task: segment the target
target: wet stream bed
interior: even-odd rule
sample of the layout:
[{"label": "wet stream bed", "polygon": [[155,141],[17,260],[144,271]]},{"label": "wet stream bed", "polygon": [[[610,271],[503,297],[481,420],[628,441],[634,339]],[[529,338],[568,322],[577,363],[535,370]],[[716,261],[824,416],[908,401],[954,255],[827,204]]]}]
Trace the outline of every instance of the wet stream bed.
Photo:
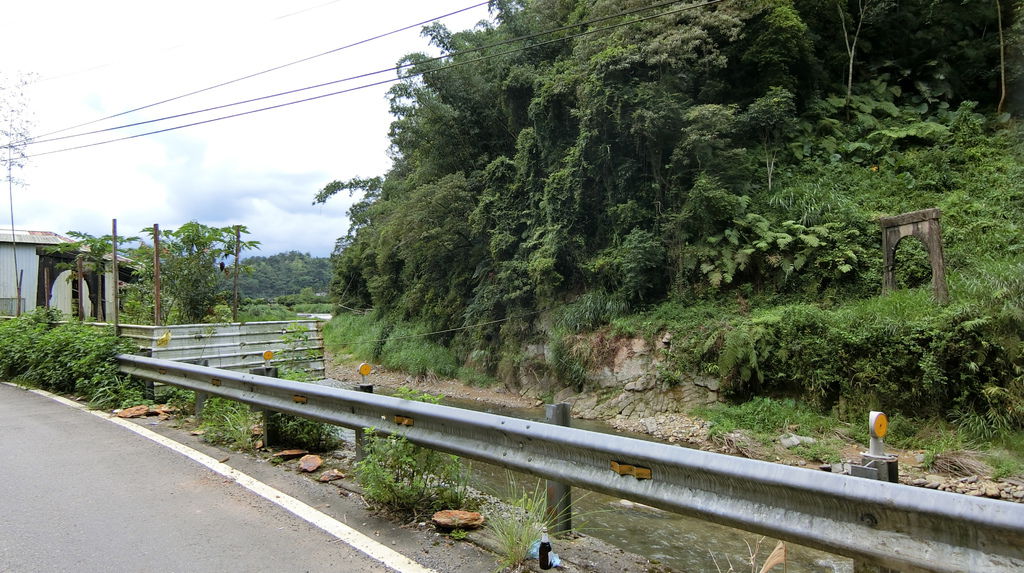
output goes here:
[{"label": "wet stream bed", "polygon": [[[776,545],[775,539],[670,512],[574,487],[572,493],[573,524],[580,532],[682,572],[711,571],[745,571],[751,569],[750,555],[757,548],[757,571]],[[544,482],[538,478],[477,461],[466,461],[471,470],[470,485],[483,492],[507,499],[523,492],[544,491]],[[853,572],[851,559],[793,544],[787,543],[787,571],[793,573]],[[506,408],[469,400],[445,399],[443,404],[506,416],[541,421],[545,420],[544,408]],[[650,441],[659,441],[647,435],[622,432],[602,422],[572,419],[571,427]]]},{"label": "wet stream bed", "polygon": [[[757,571],[776,545],[777,540],[597,493],[573,487],[572,494],[573,527],[582,533],[681,572],[722,572],[751,570],[751,553],[756,551]],[[481,492],[504,499],[516,498],[523,493],[544,492],[544,482],[538,478],[481,462],[464,460],[470,471],[470,485]],[[851,559],[793,544],[788,542],[786,571],[793,573],[848,573],[854,571]],[[477,401],[446,398],[442,404],[506,416],[541,421],[545,421],[544,408],[507,408]],[[602,422],[572,419],[571,427],[651,441],[659,441],[647,435],[621,432]],[[352,431],[344,430],[346,440],[351,440]]]}]

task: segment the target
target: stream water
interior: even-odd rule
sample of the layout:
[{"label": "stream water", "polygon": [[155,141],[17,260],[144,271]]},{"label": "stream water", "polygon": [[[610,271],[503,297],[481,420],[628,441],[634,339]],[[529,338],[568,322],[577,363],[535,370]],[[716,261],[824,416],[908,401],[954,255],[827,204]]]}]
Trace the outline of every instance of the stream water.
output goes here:
[{"label": "stream water", "polygon": [[[682,571],[744,571],[750,567],[750,553],[762,536],[668,512],[597,493],[573,488],[574,525],[582,525],[581,532],[621,548]],[[537,478],[512,472],[504,469],[479,462],[471,462],[471,484],[481,491],[497,494],[514,494],[509,489],[509,481],[514,482],[516,487],[531,492],[544,486]],[[852,561],[839,556],[787,543],[787,571],[795,573],[853,572]],[[448,405],[503,415],[544,421],[543,408],[517,409],[503,408],[472,401],[451,399],[444,402]],[[655,441],[650,436],[623,433],[601,422],[572,419],[572,426],[581,429]],[[761,541],[758,562],[762,562],[776,545],[776,539],[765,538]]]},{"label": "stream water", "polygon": [[[581,532],[623,549],[684,572],[749,571],[752,548],[759,547],[758,563],[762,563],[775,546],[776,539],[764,538],[755,534],[676,514],[573,487],[573,523]],[[467,462],[471,470],[470,484],[480,491],[500,497],[526,492],[543,491],[544,485],[536,478],[479,462]],[[796,573],[853,572],[852,560],[794,544],[787,544],[787,572]],[[446,399],[446,405],[520,418],[544,421],[543,408],[516,409],[500,407],[471,400]],[[571,425],[576,428],[655,441],[647,435],[624,434],[601,422],[573,419]],[[510,484],[520,491],[510,491]]]}]

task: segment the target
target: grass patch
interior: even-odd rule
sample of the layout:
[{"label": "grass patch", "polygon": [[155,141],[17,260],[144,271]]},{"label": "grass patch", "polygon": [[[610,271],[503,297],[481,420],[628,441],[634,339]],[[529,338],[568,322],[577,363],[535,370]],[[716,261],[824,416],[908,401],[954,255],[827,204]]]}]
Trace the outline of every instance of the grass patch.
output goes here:
[{"label": "grass patch", "polygon": [[993,468],[992,479],[1000,479],[1012,477],[1020,478],[1024,476],[1024,458],[1019,453],[1000,448],[989,451],[986,457],[986,462]]},{"label": "grass patch", "polygon": [[390,369],[403,371],[417,376],[432,375],[444,378],[463,377],[468,384],[487,385],[494,383],[492,378],[468,368],[461,367],[454,351],[430,339],[427,328],[407,323],[396,324],[375,320],[372,316],[346,313],[334,317],[324,328],[324,344],[337,354],[347,354],[358,360],[376,362]]},{"label": "grass patch", "polygon": [[348,353],[357,359],[370,361],[376,359],[378,344],[382,346],[382,340],[387,339],[383,323],[375,320],[368,314],[343,313],[335,316],[324,326],[323,333],[325,345],[337,353]]},{"label": "grass patch", "polygon": [[421,376],[431,374],[446,378],[453,378],[459,369],[459,365],[453,352],[443,346],[427,339],[425,329],[410,325],[402,324],[394,328],[383,348],[380,360],[384,366]]},{"label": "grass patch", "polygon": [[545,517],[546,503],[546,494],[539,481],[533,491],[524,489],[517,491],[516,483],[510,473],[508,482],[512,491],[511,495],[502,497],[508,501],[489,508],[487,512],[487,528],[495,537],[498,548],[498,563],[497,570],[502,571],[514,568],[522,564],[526,559],[533,542],[539,539],[544,528],[549,525]]},{"label": "grass patch", "polygon": [[274,303],[249,305],[239,308],[238,316],[239,322],[285,321],[300,319],[295,312],[288,308],[282,305]]},{"label": "grass patch", "polygon": [[222,398],[214,397],[207,400],[204,404],[201,417],[200,429],[204,431],[203,438],[210,443],[226,446],[236,450],[249,451],[253,450],[254,440],[253,428],[258,422],[257,415],[245,404]]},{"label": "grass patch", "polygon": [[759,397],[739,405],[718,404],[696,408],[694,413],[710,422],[709,436],[714,437],[723,435],[738,429],[746,430],[759,438],[773,439],[781,434],[790,432],[808,436],[819,436],[833,431],[838,427],[846,427],[845,423],[832,416],[823,415],[815,411],[809,406],[791,399],[781,400]]}]

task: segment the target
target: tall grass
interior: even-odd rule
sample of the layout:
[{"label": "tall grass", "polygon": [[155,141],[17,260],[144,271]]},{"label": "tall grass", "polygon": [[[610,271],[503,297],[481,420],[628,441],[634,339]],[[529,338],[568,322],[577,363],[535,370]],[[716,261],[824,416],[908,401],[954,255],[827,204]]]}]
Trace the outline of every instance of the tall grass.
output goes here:
[{"label": "tall grass", "polygon": [[454,377],[459,373],[460,365],[453,351],[429,339],[430,335],[425,327],[403,323],[397,325],[375,320],[372,316],[347,313],[334,317],[324,329],[325,344],[336,352],[346,353],[357,359],[377,362],[388,368],[404,371],[414,375],[434,375],[447,378]]},{"label": "tall grass", "polygon": [[222,398],[213,397],[207,400],[204,405],[202,412],[200,428],[204,431],[204,439],[214,444],[223,445],[240,450],[247,451],[252,449],[254,442],[253,428],[258,422],[257,415],[245,404]]},{"label": "tall grass", "polygon": [[509,473],[508,482],[512,491],[506,503],[495,504],[487,509],[487,528],[495,537],[499,553],[498,570],[504,570],[518,566],[526,560],[532,544],[541,537],[542,530],[548,525],[545,515],[546,507],[546,494],[538,482],[536,487],[531,491],[524,488],[519,490],[514,477]]}]

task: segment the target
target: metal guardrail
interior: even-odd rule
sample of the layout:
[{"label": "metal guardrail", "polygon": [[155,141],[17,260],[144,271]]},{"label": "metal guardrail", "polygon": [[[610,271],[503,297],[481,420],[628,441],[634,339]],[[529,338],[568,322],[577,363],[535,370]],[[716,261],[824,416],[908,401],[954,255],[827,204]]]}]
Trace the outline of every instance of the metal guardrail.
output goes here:
[{"label": "metal guardrail", "polygon": [[1024,571],[1024,505],[840,475],[462,409],[137,356],[119,355],[121,371],[142,378],[225,397],[265,409],[289,413],[355,429],[370,427],[389,432],[402,432],[412,443],[698,518],[824,550],[870,564],[906,571]]},{"label": "metal guardrail", "polygon": [[324,374],[322,333],[317,320],[296,320],[292,321],[263,321],[257,322],[175,325],[161,326],[121,324],[120,335],[133,341],[154,358],[195,363],[204,360],[212,367],[244,371],[263,365],[263,351],[270,350],[276,353],[273,365],[306,370],[316,377]]}]

